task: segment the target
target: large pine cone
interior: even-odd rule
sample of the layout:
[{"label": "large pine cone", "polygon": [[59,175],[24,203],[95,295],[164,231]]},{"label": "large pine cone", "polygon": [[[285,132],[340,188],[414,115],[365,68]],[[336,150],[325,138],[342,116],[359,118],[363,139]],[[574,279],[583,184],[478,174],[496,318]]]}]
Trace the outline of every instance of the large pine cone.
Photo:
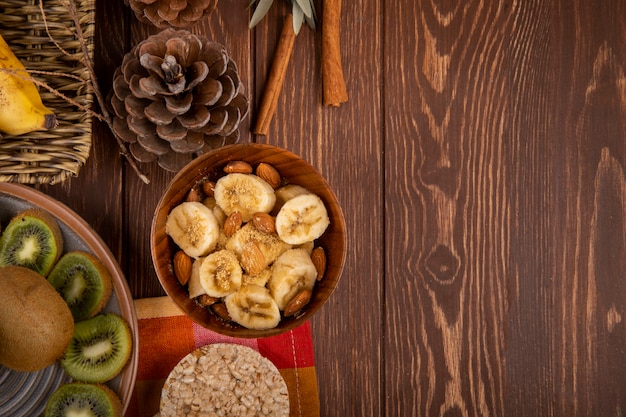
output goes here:
[{"label": "large pine cone", "polygon": [[139,20],[144,23],[151,23],[159,28],[165,28],[169,26],[179,28],[183,28],[191,26],[210,13],[217,7],[218,0],[125,0],[125,3],[130,6]]},{"label": "large pine cone", "polygon": [[231,60],[224,46],[184,30],[167,29],[142,41],[124,56],[122,64],[115,72],[113,82],[113,93],[110,100],[115,115],[113,119],[113,131],[129,145],[130,152],[138,162],[158,161],[159,165],[170,171],[176,171],[198,154],[239,140],[239,124],[248,114],[248,104],[235,62]]}]

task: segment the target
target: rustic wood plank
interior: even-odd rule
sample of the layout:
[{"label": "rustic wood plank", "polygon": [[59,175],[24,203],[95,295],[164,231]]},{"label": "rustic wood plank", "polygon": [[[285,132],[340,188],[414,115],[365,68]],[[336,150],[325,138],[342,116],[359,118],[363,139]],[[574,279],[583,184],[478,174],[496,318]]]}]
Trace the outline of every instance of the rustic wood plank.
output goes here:
[{"label": "rustic wood plank", "polygon": [[483,1],[457,2],[449,4],[403,1],[388,9],[386,18],[385,153],[386,282],[385,361],[386,415],[502,415],[504,374],[502,356],[505,349],[502,322],[506,319],[507,273],[506,255],[511,215],[506,197],[507,159],[502,130],[507,124],[507,86],[510,81],[500,72],[507,64],[511,12],[505,6]]},{"label": "rustic wood plank", "polygon": [[[516,103],[520,110],[533,111],[534,122],[517,120],[515,130],[528,133],[519,139],[518,173],[513,184],[527,191],[511,197],[520,216],[512,235],[518,236],[511,252],[512,265],[519,273],[515,319],[512,323],[510,344],[514,353],[508,357],[508,385],[514,388],[508,410],[521,409],[528,415],[547,412],[557,415],[619,415],[624,407],[624,390],[618,375],[624,371],[623,328],[620,317],[624,310],[623,297],[615,298],[623,289],[626,272],[623,261],[624,245],[624,173],[626,143],[624,139],[624,51],[616,45],[623,43],[624,5],[619,2],[606,2],[600,7],[582,2],[555,2],[542,13],[542,34],[531,49],[542,51],[540,61],[546,70],[527,76],[528,91],[519,97]],[[532,394],[519,387],[535,385]],[[531,187],[523,186],[531,179]]]},{"label": "rustic wood plank", "polygon": [[386,140],[387,297],[386,362],[387,415],[613,415],[623,409],[624,394],[617,378],[624,364],[622,312],[624,302],[614,296],[621,288],[626,270],[617,253],[624,250],[624,103],[622,51],[614,52],[624,32],[606,27],[622,28],[623,7],[614,1],[599,8],[577,2],[544,2],[500,3],[480,1],[439,5],[405,1],[388,10],[386,49],[398,45],[397,52],[387,53],[389,76],[385,89],[387,138],[410,137],[414,140]]}]

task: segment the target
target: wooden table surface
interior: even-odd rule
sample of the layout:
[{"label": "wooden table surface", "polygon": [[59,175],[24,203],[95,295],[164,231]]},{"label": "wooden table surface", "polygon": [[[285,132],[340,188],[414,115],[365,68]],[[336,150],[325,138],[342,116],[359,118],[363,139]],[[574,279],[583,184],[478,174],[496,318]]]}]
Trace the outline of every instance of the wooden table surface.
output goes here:
[{"label": "wooden table surface", "polygon": [[[417,0],[344,1],[342,19],[342,52],[350,102],[334,109],[321,105],[321,34],[305,27],[298,36],[274,119],[267,137],[250,134],[288,3],[277,0],[266,18],[253,30],[248,30],[249,0],[221,0],[216,12],[192,29],[224,44],[237,62],[251,102],[250,116],[241,126],[241,142],[271,143],[288,149],[309,160],[328,179],[343,206],[349,235],[349,248],[342,280],[329,302],[312,321],[322,416],[623,416],[626,410],[626,90],[626,3],[622,0]],[[104,124],[95,122],[92,155],[78,176],[59,185],[38,187],[71,207],[94,227],[119,260],[135,298],[164,295],[151,264],[149,240],[153,210],[171,175],[154,166],[142,166],[151,183],[143,184],[120,155],[115,141]],[[128,50],[158,29],[139,23],[122,1],[97,1],[96,67],[102,90],[110,91],[112,73]]]}]

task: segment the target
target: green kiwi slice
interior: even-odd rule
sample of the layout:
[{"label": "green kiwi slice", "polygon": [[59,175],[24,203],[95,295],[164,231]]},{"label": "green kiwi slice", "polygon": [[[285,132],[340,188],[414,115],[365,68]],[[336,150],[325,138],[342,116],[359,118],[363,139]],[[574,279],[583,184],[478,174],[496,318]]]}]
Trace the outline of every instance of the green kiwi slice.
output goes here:
[{"label": "green kiwi slice", "polygon": [[109,272],[99,259],[89,253],[78,251],[71,251],[62,256],[48,275],[47,279],[67,303],[76,323],[94,316],[107,304],[112,292],[112,282]]},{"label": "green kiwi slice", "polygon": [[15,216],[7,225],[0,239],[0,266],[13,265],[22,266],[46,276],[60,256],[63,250],[63,238],[59,227],[55,219],[48,213],[41,209],[34,208],[25,210]]},{"label": "green kiwi slice", "polygon": [[94,383],[102,383],[110,380],[120,373],[128,361],[132,350],[132,342],[131,333],[127,322],[121,317],[114,313],[98,314],[92,318],[75,323],[74,334],[61,361],[61,365],[68,375],[76,381]]},{"label": "green kiwi slice", "polygon": [[44,417],[65,417],[72,416],[95,417],[121,417],[123,408],[120,398],[115,392],[105,385],[99,384],[89,384],[77,382],[63,384],[52,394],[47,403],[45,411]]}]

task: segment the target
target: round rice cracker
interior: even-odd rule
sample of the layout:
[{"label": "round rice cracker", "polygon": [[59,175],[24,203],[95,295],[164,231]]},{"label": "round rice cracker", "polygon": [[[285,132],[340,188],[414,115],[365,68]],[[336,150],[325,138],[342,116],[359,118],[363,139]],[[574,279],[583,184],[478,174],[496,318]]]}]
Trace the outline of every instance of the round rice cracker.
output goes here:
[{"label": "round rice cracker", "polygon": [[217,343],[204,346],[185,356],[173,369],[166,380],[161,394],[160,417],[197,416],[266,416],[289,417],[289,398],[286,383],[274,364],[256,351],[246,346],[227,343]]}]

